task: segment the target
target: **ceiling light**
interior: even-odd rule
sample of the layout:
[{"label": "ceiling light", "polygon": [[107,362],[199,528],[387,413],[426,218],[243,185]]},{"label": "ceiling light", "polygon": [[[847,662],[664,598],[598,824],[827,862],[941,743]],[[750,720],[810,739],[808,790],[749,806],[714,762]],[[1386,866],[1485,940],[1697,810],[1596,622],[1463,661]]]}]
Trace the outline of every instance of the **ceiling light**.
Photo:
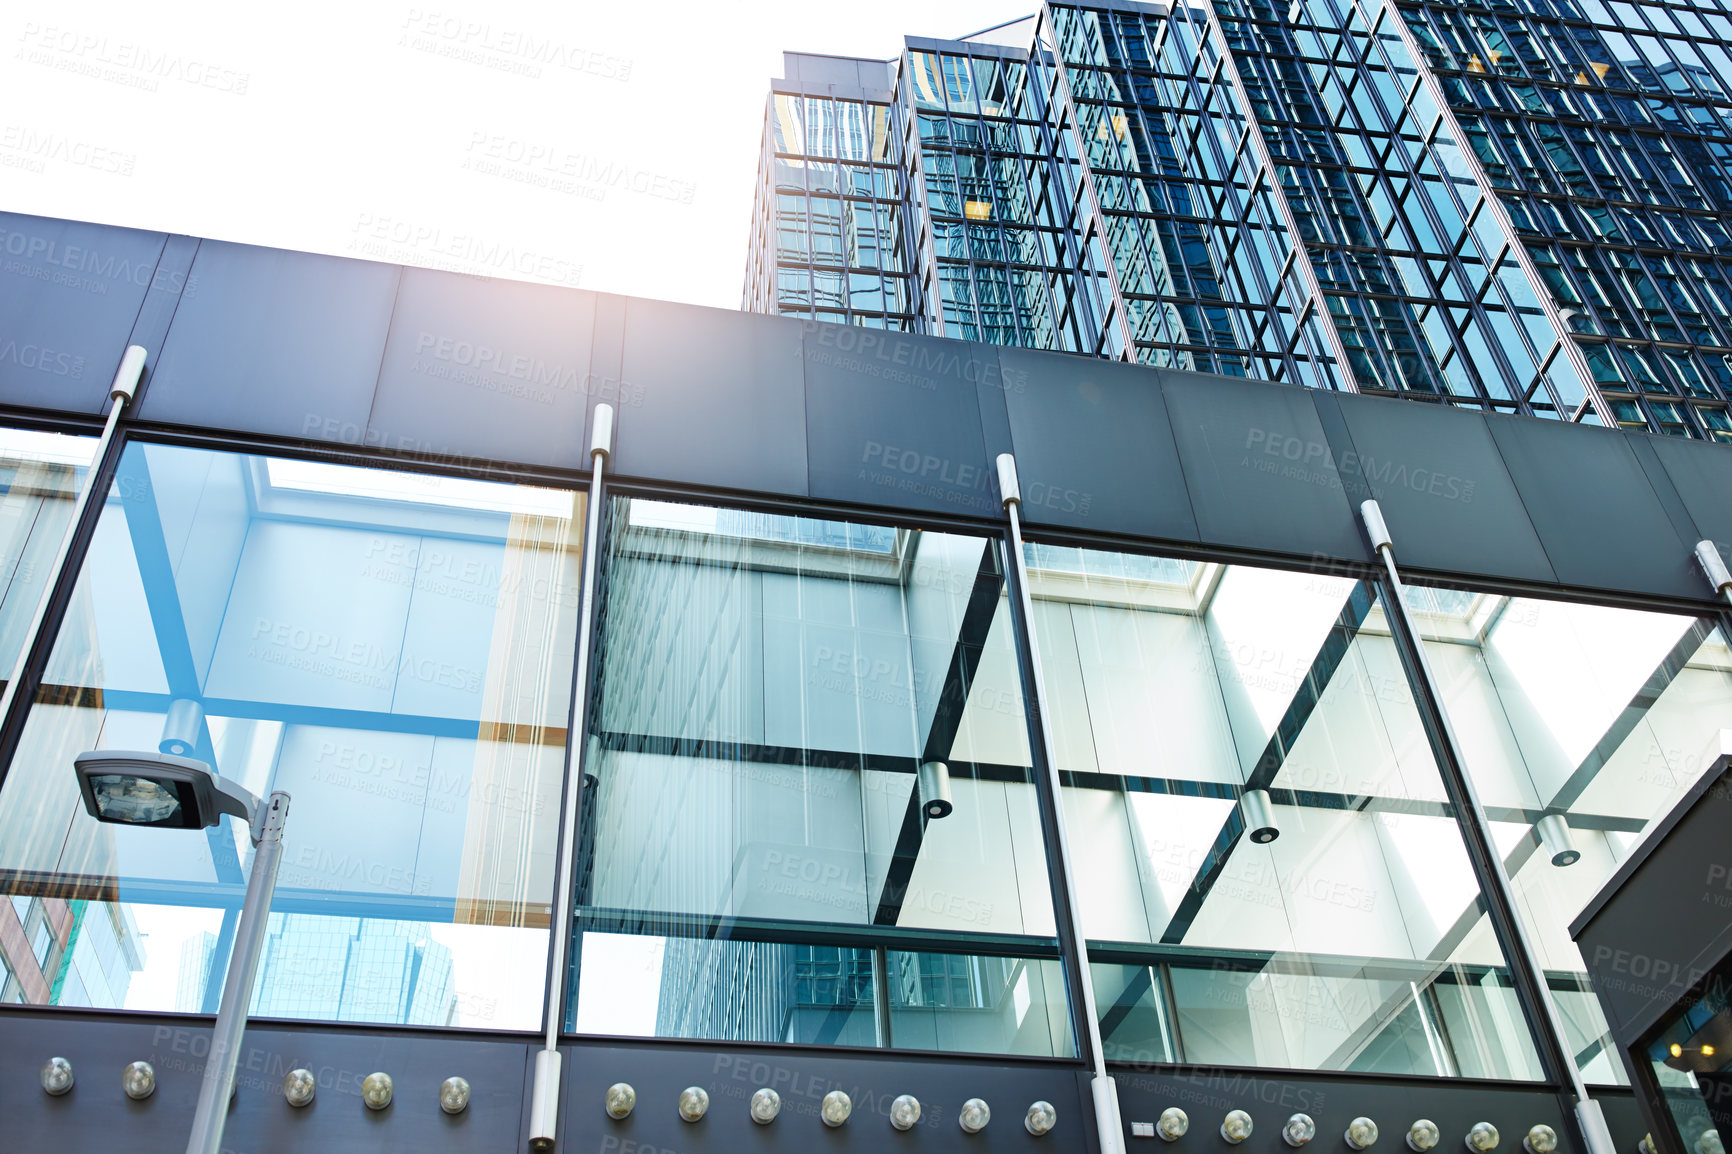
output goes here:
[{"label": "ceiling light", "polygon": [[974,1134],[986,1128],[990,1120],[990,1109],[988,1104],[980,1098],[971,1098],[964,1102],[958,1115],[960,1127],[967,1133]]},{"label": "ceiling light", "polygon": [[1410,1149],[1421,1154],[1432,1149],[1439,1143],[1441,1136],[1439,1127],[1429,1119],[1420,1119],[1412,1123],[1406,1137],[1406,1143]]},{"label": "ceiling light", "polygon": [[74,1084],[74,1074],[70,1062],[62,1057],[51,1057],[41,1069],[41,1083],[45,1092],[52,1096],[61,1096],[70,1091]]},{"label": "ceiling light", "polygon": [[821,1117],[825,1125],[832,1128],[840,1127],[848,1120],[852,1110],[851,1098],[845,1091],[833,1090],[824,1096],[820,1109]]},{"label": "ceiling light", "polygon": [[635,1105],[636,1097],[635,1090],[630,1084],[619,1082],[608,1087],[604,1097],[604,1104],[607,1114],[615,1120],[621,1120],[630,1115]]},{"label": "ceiling light", "polygon": [[1162,1139],[1169,1142],[1174,1141],[1183,1136],[1188,1130],[1188,1116],[1183,1109],[1176,1107],[1169,1107],[1162,1112],[1156,1126],[1157,1132]]},{"label": "ceiling light", "polygon": [[311,1104],[316,1096],[316,1078],[310,1070],[303,1068],[296,1068],[285,1075],[282,1087],[284,1097],[292,1107],[301,1108]]},{"label": "ceiling light", "polygon": [[1280,837],[1280,830],[1276,822],[1270,797],[1266,791],[1258,789],[1244,791],[1240,799],[1240,812],[1251,841],[1258,844],[1267,844]]},{"label": "ceiling light", "polygon": [[122,1088],[128,1098],[137,1101],[145,1100],[152,1096],[156,1089],[156,1075],[152,1065],[145,1061],[134,1061],[125,1067],[122,1074]]},{"label": "ceiling light", "polygon": [[1354,1150],[1363,1150],[1376,1143],[1379,1135],[1379,1130],[1374,1120],[1360,1115],[1351,1121],[1344,1135],[1347,1145]]},{"label": "ceiling light", "polygon": [[1487,1154],[1499,1144],[1499,1134],[1495,1126],[1487,1122],[1478,1122],[1472,1126],[1465,1138],[1466,1147],[1477,1154]]},{"label": "ceiling light", "polygon": [[694,1123],[699,1121],[706,1115],[710,1102],[709,1095],[704,1088],[697,1086],[690,1086],[681,1091],[678,1100],[678,1113],[683,1120]]},{"label": "ceiling light", "polygon": [[1558,813],[1551,813],[1540,818],[1535,827],[1540,837],[1542,845],[1550,856],[1552,866],[1563,867],[1573,865],[1580,859],[1581,853],[1574,845],[1570,829],[1563,815]]},{"label": "ceiling light", "polygon": [[1025,1128],[1031,1135],[1042,1136],[1051,1131],[1056,1125],[1056,1111],[1050,1102],[1040,1100],[1031,1104],[1025,1116]]},{"label": "ceiling light", "polygon": [[765,1087],[755,1091],[750,1100],[749,1106],[750,1114],[754,1122],[765,1125],[774,1121],[779,1113],[781,1105],[779,1095],[775,1090]]},{"label": "ceiling light", "polygon": [[392,1102],[394,1095],[394,1082],[389,1074],[382,1072],[374,1072],[365,1077],[362,1082],[362,1094],[363,1102],[369,1110],[378,1111],[386,1109]]},{"label": "ceiling light", "polygon": [[442,1111],[449,1115],[464,1113],[470,1103],[471,1087],[465,1078],[453,1076],[444,1080],[439,1087],[439,1102]]},{"label": "ceiling light", "polygon": [[1702,1055],[1710,1057],[1714,1056],[1716,1052],[1715,1047],[1711,1044],[1705,1043],[1700,1046],[1699,1051]]},{"label": "ceiling light", "polygon": [[923,817],[927,820],[941,819],[950,815],[954,808],[948,767],[944,762],[935,760],[922,763],[918,771],[918,787]]},{"label": "ceiling light", "polygon": [[1530,1154],[1553,1154],[1558,1144],[1557,1134],[1550,1126],[1538,1124],[1530,1128],[1523,1140],[1524,1149]]},{"label": "ceiling light", "polygon": [[1226,1115],[1220,1128],[1221,1137],[1230,1144],[1236,1145],[1247,1139],[1253,1131],[1253,1122],[1249,1114],[1242,1110],[1234,1109]]},{"label": "ceiling light", "polygon": [[912,1095],[903,1094],[893,1100],[890,1110],[890,1122],[898,1131],[907,1131],[917,1124],[921,1115],[921,1103]]},{"label": "ceiling light", "polygon": [[1297,1148],[1303,1146],[1314,1138],[1316,1131],[1315,1121],[1308,1115],[1303,1113],[1296,1113],[1288,1119],[1282,1130],[1282,1137],[1289,1146]]}]

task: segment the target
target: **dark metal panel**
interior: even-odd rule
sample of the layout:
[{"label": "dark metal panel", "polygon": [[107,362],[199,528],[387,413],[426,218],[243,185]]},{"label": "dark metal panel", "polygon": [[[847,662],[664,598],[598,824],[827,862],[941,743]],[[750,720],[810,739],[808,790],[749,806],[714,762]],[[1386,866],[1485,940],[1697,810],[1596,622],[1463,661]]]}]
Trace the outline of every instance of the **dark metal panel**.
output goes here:
[{"label": "dark metal panel", "polygon": [[[1692,520],[1695,540],[1708,539],[1717,543],[1724,558],[1732,558],[1732,447],[1673,437],[1652,438],[1652,447]],[[1703,577],[1699,589],[1706,591],[1706,581]]]},{"label": "dark metal panel", "polygon": [[595,295],[511,281],[496,281],[412,268],[403,271],[367,432],[367,444],[457,459],[478,458],[571,468],[585,467],[582,436],[589,399],[620,401],[619,382],[591,373],[591,338]]},{"label": "dark metal panel", "polygon": [[[246,1154],[373,1154],[380,1150],[412,1150],[422,1154],[517,1149],[528,1047],[526,1042],[385,1031],[300,1029],[254,1025],[247,1033],[238,1058],[237,1091],[225,1128],[224,1148]],[[8,1009],[0,1017],[0,1081],[6,1088],[0,1147],[20,1153],[183,1150],[191,1125],[209,1042],[209,1025],[173,1017],[108,1020],[64,1012],[33,1013]],[[151,1099],[132,1103],[120,1089],[121,1068],[132,1060],[148,1060],[156,1069],[159,1087]],[[313,1071],[319,1084],[314,1104],[302,1109],[290,1108],[280,1092],[284,1075],[298,1066]],[[73,1062],[75,1089],[56,1099],[40,1091],[39,1066],[54,1054]],[[437,1086],[452,1074],[467,1078],[472,1088],[471,1106],[463,1115],[447,1116],[438,1107]],[[376,1070],[391,1074],[396,1089],[393,1103],[384,1111],[368,1111],[360,1097],[361,1080]]]},{"label": "dark metal panel", "polygon": [[152,281],[127,342],[146,348],[148,355],[145,371],[135,394],[134,405],[142,403],[155,370],[155,361],[163,347],[201,242],[196,238],[179,235],[170,235],[159,258]]},{"label": "dark metal panel", "polygon": [[1466,570],[1489,576],[1550,583],[1556,578],[1483,416],[1458,408],[1344,394],[1317,395],[1318,405],[1337,405],[1352,437],[1351,451],[1336,455],[1335,463],[1343,478],[1360,482],[1382,508],[1403,565],[1423,569]]},{"label": "dark metal panel", "polygon": [[[1489,416],[1485,419],[1559,582],[1566,584],[1618,591],[1701,598],[1705,595],[1702,579],[1693,572],[1692,546],[1676,533],[1623,432],[1515,417]],[[1468,569],[1457,561],[1452,568]]]},{"label": "dark metal panel", "polygon": [[[0,403],[84,414],[101,413],[107,406],[108,390],[148,291],[152,288],[166,234],[0,212]],[[179,282],[161,286],[178,292]]]},{"label": "dark metal panel", "polygon": [[[798,1052],[741,1046],[687,1047],[611,1045],[598,1042],[566,1047],[561,1149],[595,1154],[674,1151],[684,1154],[800,1154],[879,1154],[891,1150],[993,1154],[1011,1152],[1079,1154],[1094,1147],[1091,1106],[1085,1107],[1077,1066],[999,1063],[978,1059]],[[619,1080],[631,1084],[638,1094],[635,1111],[623,1121],[612,1121],[602,1108],[606,1087]],[[971,1096],[986,1099],[993,1114],[987,1130],[973,1137],[962,1131],[956,1119],[960,1105]],[[827,1129],[818,1113],[823,1096],[836,1088],[850,1094],[854,1114],[843,1127]],[[1059,1115],[1056,1130],[1039,1140],[1028,1134],[1021,1119],[1035,1100],[1051,1101]],[[683,1122],[676,1110],[678,1093],[687,1086],[705,1087],[711,1099],[708,1115],[697,1124]],[[900,1094],[913,1094],[923,1106],[919,1124],[901,1134],[888,1121],[889,1104]],[[747,1104],[759,1087],[773,1088],[781,1098],[781,1115],[767,1126],[752,1122]]]},{"label": "dark metal panel", "polygon": [[1725,914],[1732,906],[1732,874],[1726,855],[1726,830],[1732,826],[1732,759],[1723,756],[1662,819],[1570,926],[1617,1039],[1627,1046],[1732,951],[1732,922]]},{"label": "dark metal panel", "polygon": [[804,337],[807,441],[812,495],[823,499],[980,517],[1001,517],[990,461],[984,447],[977,383],[1000,378],[999,350],[990,346],[839,325],[806,323]]},{"label": "dark metal panel", "polygon": [[1197,527],[1156,371],[1131,364],[1006,348],[999,353],[1004,367],[1002,393],[1008,405],[1024,499],[1021,513],[1030,527],[1049,525],[1195,542]]},{"label": "dark metal panel", "polygon": [[[1280,1071],[1194,1070],[1190,1071],[1114,1071],[1129,1149],[1158,1147],[1174,1154],[1219,1154],[1230,1149],[1249,1154],[1292,1154],[1280,1131],[1292,1113],[1308,1113],[1316,1124],[1315,1146],[1326,1151],[1346,1150],[1343,1135],[1354,1117],[1367,1116],[1379,1125],[1380,1136],[1374,1150],[1404,1150],[1408,1126],[1422,1117],[1434,1121],[1442,1132],[1438,1151],[1461,1151],[1468,1131],[1475,1122],[1488,1121],[1498,1128],[1503,1149],[1521,1150],[1523,1137],[1534,1124],[1549,1124],[1560,1136],[1560,1149],[1569,1149],[1573,1125],[1567,1125],[1557,1096],[1546,1088],[1452,1079],[1412,1079],[1344,1078]],[[1137,1122],[1153,1123],[1171,1105],[1185,1110],[1190,1120],[1189,1133],[1171,1144],[1130,1139],[1130,1126]],[[1227,1147],[1218,1133],[1225,1115],[1231,1109],[1245,1110],[1253,1120],[1252,1135],[1237,1147]]]},{"label": "dark metal panel", "polygon": [[400,270],[394,266],[206,240],[201,245],[139,414],[148,420],[355,444],[363,443]]},{"label": "dark metal panel", "polygon": [[1159,376],[1201,541],[1228,546],[1354,560],[1368,560],[1368,549],[1334,465],[1327,440],[1307,390],[1233,378],[1164,371]]},{"label": "dark metal panel", "polygon": [[611,470],[622,475],[783,494],[805,495],[807,471],[800,364],[801,324],[791,319],[738,314],[723,310],[627,298],[618,403],[617,444]]}]

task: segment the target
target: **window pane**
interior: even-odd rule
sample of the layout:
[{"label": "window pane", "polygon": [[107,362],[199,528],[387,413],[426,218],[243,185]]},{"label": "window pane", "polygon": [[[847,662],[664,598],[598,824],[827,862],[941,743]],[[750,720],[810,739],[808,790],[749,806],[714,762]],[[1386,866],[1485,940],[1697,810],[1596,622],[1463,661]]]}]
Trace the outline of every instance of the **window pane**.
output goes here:
[{"label": "window pane", "polygon": [[0,892],[33,895],[58,933],[30,1002],[212,1012],[220,990],[253,848],[241,822],[192,833],[95,823],[83,812],[71,760],[86,749],[158,750],[171,701],[200,705],[203,719],[185,736],[198,758],[260,796],[277,788],[292,794],[281,869],[252,1011],[266,1016],[523,1029],[539,1027],[576,617],[583,498],[568,492],[135,443],[125,451],[0,800]]},{"label": "window pane", "polygon": [[[611,503],[589,760],[576,1029],[762,1042],[797,1041],[1055,1055],[1073,1050],[1055,958],[1054,924],[1001,558],[992,539],[620,498]],[[918,766],[933,761],[947,766],[952,813],[926,819],[915,784]],[[970,936],[1009,935],[1028,956],[980,956],[968,948]]]},{"label": "window pane", "polygon": [[27,430],[0,428],[0,683],[11,674],[33,613],[43,594],[51,564],[69,522],[73,505],[95,453],[96,439]]},{"label": "window pane", "polygon": [[[1031,597],[1082,907],[1107,1052],[1115,1058],[1405,1074],[1537,1079],[1538,1063],[1498,947],[1483,929],[1480,894],[1372,586],[1349,578],[1029,546]],[[1280,835],[1265,845],[1248,838],[1238,799],[1251,788],[1267,791]]]},{"label": "window pane", "polygon": [[[1435,591],[1451,599],[1447,606],[1416,600],[1430,658],[1467,765],[1485,807],[1543,969],[1565,1020],[1570,1046],[1587,1081],[1620,1084],[1627,1080],[1568,926],[1658,817],[1666,813],[1718,756],[1722,731],[1732,728],[1732,654],[1710,618],[1451,591]],[[1562,816],[1570,846],[1544,842],[1537,825],[1547,815]]]}]

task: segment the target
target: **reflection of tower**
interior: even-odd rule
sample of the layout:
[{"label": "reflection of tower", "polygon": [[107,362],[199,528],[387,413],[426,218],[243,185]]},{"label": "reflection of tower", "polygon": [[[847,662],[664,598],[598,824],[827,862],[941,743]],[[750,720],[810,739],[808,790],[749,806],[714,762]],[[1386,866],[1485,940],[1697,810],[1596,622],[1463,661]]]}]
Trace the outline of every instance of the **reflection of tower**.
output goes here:
[{"label": "reflection of tower", "polygon": [[14,895],[0,910],[0,1001],[91,1007],[123,1006],[132,975],[144,967],[144,958],[138,932],[129,910],[123,905],[81,900],[41,899]]},{"label": "reflection of tower", "polygon": [[768,943],[669,937],[663,958],[656,1035],[667,1037],[688,1037],[735,1041],[786,1041],[794,1005],[796,951],[803,947]]},{"label": "reflection of tower", "polygon": [[[450,949],[431,940],[426,923],[272,913],[267,942],[255,984],[251,1014],[263,1017],[304,1017],[378,1023],[443,1026],[455,1024],[456,1006]],[[196,962],[199,973],[208,974],[210,951],[195,939],[183,954],[182,989],[188,989],[189,969]]]},{"label": "reflection of tower", "polygon": [[512,515],[501,564],[472,775],[468,785],[456,921],[488,925],[546,927],[550,917],[546,901],[530,902],[525,896],[550,894],[564,762],[565,720],[571,672],[570,646],[557,640],[574,636],[580,544],[576,536],[584,521],[582,498],[574,493],[572,511],[567,517]]}]

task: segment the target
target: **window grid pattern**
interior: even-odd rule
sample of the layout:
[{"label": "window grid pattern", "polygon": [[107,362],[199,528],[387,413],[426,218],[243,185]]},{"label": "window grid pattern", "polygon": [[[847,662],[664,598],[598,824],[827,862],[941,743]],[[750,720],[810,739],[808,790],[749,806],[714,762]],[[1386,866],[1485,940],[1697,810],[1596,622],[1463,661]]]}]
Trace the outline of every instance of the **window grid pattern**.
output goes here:
[{"label": "window grid pattern", "polygon": [[1435,75],[1472,151],[1507,209],[1550,297],[1577,342],[1614,421],[1623,426],[1732,441],[1725,399],[1732,395],[1732,268],[1732,236],[1723,219],[1732,202],[1732,20],[1716,2],[1684,6],[1577,0],[1507,0],[1459,5],[1402,5],[1402,16]]},{"label": "window grid pattern", "polygon": [[776,93],[770,98],[754,212],[743,308],[749,311],[908,331],[913,325],[903,236],[907,180],[899,163],[887,105],[877,102]]}]

